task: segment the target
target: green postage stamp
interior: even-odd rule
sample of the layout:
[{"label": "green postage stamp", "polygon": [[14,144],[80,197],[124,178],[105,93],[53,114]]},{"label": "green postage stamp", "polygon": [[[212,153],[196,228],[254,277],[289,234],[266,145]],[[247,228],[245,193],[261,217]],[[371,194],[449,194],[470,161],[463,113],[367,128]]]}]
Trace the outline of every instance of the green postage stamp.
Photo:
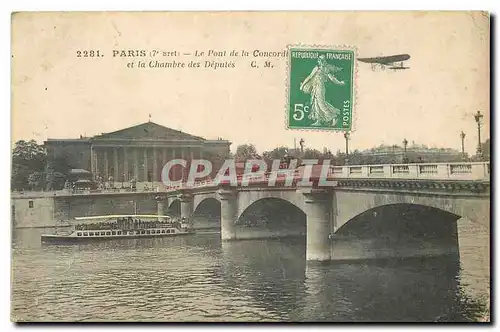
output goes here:
[{"label": "green postage stamp", "polygon": [[353,121],[355,89],[355,75],[356,53],[355,48],[347,47],[289,46],[288,65],[287,128],[292,129],[300,129],[350,132],[353,128]]}]

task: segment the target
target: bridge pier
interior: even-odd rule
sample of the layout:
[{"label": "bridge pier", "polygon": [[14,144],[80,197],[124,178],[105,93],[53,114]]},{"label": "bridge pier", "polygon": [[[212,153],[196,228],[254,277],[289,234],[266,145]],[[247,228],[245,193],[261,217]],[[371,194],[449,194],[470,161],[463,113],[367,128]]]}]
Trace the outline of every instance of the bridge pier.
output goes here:
[{"label": "bridge pier", "polygon": [[306,217],[307,221],[306,252],[306,260],[311,261],[326,261],[331,259],[330,242],[329,236],[331,232],[331,219],[332,215],[331,210],[332,195],[328,190],[309,188],[299,190],[304,196]]},{"label": "bridge pier", "polygon": [[185,218],[187,219],[191,218],[191,217],[193,213],[193,199],[192,195],[185,193],[178,195],[179,200],[180,198],[181,212],[181,218]]},{"label": "bridge pier", "polygon": [[[157,202],[157,212],[158,216],[162,216],[167,214],[168,204],[166,199],[167,198],[161,195],[157,195],[155,198],[155,199]],[[166,219],[164,218],[159,218],[160,221],[164,221]]]},{"label": "bridge pier", "polygon": [[232,240],[236,239],[236,234],[235,223],[237,216],[237,192],[230,190],[223,189],[218,191],[221,203],[221,240]]}]

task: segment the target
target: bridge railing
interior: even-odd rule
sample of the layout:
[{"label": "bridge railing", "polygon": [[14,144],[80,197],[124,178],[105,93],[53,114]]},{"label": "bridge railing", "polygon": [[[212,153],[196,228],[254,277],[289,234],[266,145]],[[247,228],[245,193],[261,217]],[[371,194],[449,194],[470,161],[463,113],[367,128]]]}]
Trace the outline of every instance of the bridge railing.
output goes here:
[{"label": "bridge railing", "polygon": [[[384,179],[388,178],[405,179],[427,179],[450,180],[489,180],[490,176],[490,162],[456,162],[454,163],[430,163],[408,164],[359,165],[331,166],[328,173],[327,178],[330,180],[352,178],[363,178]],[[217,186],[214,180],[208,180],[198,181],[191,185],[184,183],[179,185],[166,187],[165,191],[173,191],[181,189],[191,189]],[[297,170],[294,170],[296,180],[301,177],[301,173]],[[269,173],[267,173],[263,182],[265,185],[269,177]],[[284,174],[278,175],[278,181],[285,178]],[[238,183],[241,179],[242,178],[238,178]]]},{"label": "bridge railing", "polygon": [[[389,178],[410,179],[428,179],[451,180],[489,180],[490,176],[490,162],[455,162],[453,163],[434,163],[402,164],[360,165],[331,166],[327,176],[329,180],[352,178],[362,178],[385,179]],[[84,195],[101,194],[124,193],[143,193],[159,191],[174,191],[182,189],[207,188],[216,186],[215,180],[210,179],[198,181],[191,185],[186,183],[173,186],[158,186],[154,188],[144,188],[132,191],[127,188],[114,189],[84,190],[73,191],[68,189],[64,190],[39,192],[12,192],[11,197],[22,197],[35,196],[39,197],[67,195]],[[301,173],[297,170],[291,170],[297,180],[301,177]],[[269,172],[264,180],[258,181],[258,184],[266,185],[269,177]],[[285,175],[281,173],[278,177],[278,181],[284,181]],[[242,179],[238,178],[238,182]]]},{"label": "bridge railing", "polygon": [[193,184],[189,184],[186,182],[184,182],[180,184],[168,186],[167,185],[164,189],[167,191],[173,191],[183,189],[193,188],[197,188],[210,187],[215,186],[215,182],[211,179],[208,180],[198,181],[197,181]]},{"label": "bridge railing", "polygon": [[426,178],[433,179],[466,180],[489,179],[490,175],[490,162],[467,162],[461,163],[457,163],[430,163],[408,164],[372,165],[357,165],[335,166],[331,166],[328,176],[329,179],[341,178],[402,178],[415,179]]},{"label": "bridge railing", "polygon": [[68,188],[62,189],[54,190],[26,191],[27,190],[19,191],[12,191],[10,196],[15,198],[30,197],[41,197],[64,196],[84,196],[91,195],[114,194],[120,194],[151,193],[158,192],[163,190],[161,183],[157,182],[155,183],[142,184],[133,189],[129,187],[97,188],[99,189],[76,189]]}]

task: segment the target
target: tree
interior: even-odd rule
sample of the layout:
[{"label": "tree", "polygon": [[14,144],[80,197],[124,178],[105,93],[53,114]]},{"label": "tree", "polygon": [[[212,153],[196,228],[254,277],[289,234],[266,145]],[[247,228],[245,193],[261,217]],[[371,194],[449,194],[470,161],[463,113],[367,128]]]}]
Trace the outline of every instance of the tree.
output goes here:
[{"label": "tree", "polygon": [[277,159],[281,160],[288,152],[288,147],[282,146],[277,148],[276,148],[271,151],[267,151],[263,152],[263,158],[267,161],[271,161]]},{"label": "tree", "polygon": [[349,164],[352,165],[358,165],[370,163],[364,158],[365,156],[357,149],[353,151],[350,151],[348,156]]},{"label": "tree", "polygon": [[257,154],[255,146],[252,144],[243,144],[238,146],[235,154],[234,157],[238,162],[245,161],[248,159],[251,159],[256,158]]},{"label": "tree", "polygon": [[332,157],[331,165],[337,165],[335,166],[345,165],[346,156],[345,152],[341,152],[340,150],[337,150],[336,155]]},{"label": "tree", "polygon": [[[37,144],[35,140],[26,141],[21,139],[20,141],[16,142],[12,154],[12,163],[11,186],[11,190],[23,190],[31,187],[35,184],[33,181],[37,182],[36,187],[42,187],[44,183],[41,183],[43,177],[40,177],[40,173],[44,172],[46,160],[46,154],[43,146]],[[37,173],[37,175],[31,175]],[[30,180],[30,175],[31,177],[31,183]]]},{"label": "tree", "polygon": [[26,141],[22,140],[16,142],[14,149],[12,153],[12,158],[13,164],[22,165],[26,166],[32,170],[43,170],[45,165],[46,155],[43,146],[37,144],[35,140]]},{"label": "tree", "polygon": [[11,189],[14,190],[23,190],[28,188],[28,177],[30,173],[30,170],[28,166],[21,164],[14,164],[14,162],[12,166],[11,181]]},{"label": "tree", "polygon": [[63,154],[48,158],[47,162],[46,175],[46,186],[47,190],[56,190],[64,188],[64,183],[70,170],[73,169],[69,161],[70,159],[68,155],[63,153]]},{"label": "tree", "polygon": [[319,151],[315,149],[308,148],[304,151],[304,155],[303,158],[306,159],[319,159],[317,160],[323,159],[323,154]]},{"label": "tree", "polygon": [[28,181],[27,181],[30,188],[30,190],[42,190],[44,186],[45,182],[45,172],[36,171],[31,173],[30,173],[28,177]]}]

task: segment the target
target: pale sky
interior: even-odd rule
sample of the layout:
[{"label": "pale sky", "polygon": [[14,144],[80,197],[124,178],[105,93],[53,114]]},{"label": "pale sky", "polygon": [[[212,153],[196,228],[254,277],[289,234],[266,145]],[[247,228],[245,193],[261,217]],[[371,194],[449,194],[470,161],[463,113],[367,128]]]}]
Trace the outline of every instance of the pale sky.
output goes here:
[{"label": "pale sky", "polygon": [[[319,149],[326,147],[335,152],[344,149],[343,133],[285,130],[286,58],[271,59],[275,68],[257,69],[249,67],[252,60],[263,62],[263,58],[223,58],[218,61],[234,60],[236,67],[223,69],[187,68],[126,68],[130,58],[112,58],[112,50],[137,49],[187,52],[215,50],[282,51],[289,44],[349,45],[357,47],[359,57],[367,57],[407,53],[412,57],[406,64],[411,69],[398,71],[372,71],[369,64],[358,63],[355,114],[355,132],[351,134],[350,149],[364,149],[383,144],[400,144],[403,139],[420,144],[460,149],[460,131],[466,132],[465,150],[473,155],[477,144],[477,127],[472,114],[479,110],[484,114],[483,140],[489,137],[489,19],[480,13],[373,12],[241,13],[51,13],[18,14],[13,16],[12,51],[12,140],[35,139],[40,142],[48,138],[75,138],[82,134],[89,136],[117,130],[148,121],[148,113],[156,123],[209,139],[215,139],[220,136],[233,142],[232,151],[238,144],[254,143],[259,152],[283,145],[293,147],[294,139],[304,138],[307,147]],[[77,50],[101,50],[105,56],[101,58],[76,58]],[[178,60],[198,60],[192,56],[170,58],[157,58],[160,62]]]}]

